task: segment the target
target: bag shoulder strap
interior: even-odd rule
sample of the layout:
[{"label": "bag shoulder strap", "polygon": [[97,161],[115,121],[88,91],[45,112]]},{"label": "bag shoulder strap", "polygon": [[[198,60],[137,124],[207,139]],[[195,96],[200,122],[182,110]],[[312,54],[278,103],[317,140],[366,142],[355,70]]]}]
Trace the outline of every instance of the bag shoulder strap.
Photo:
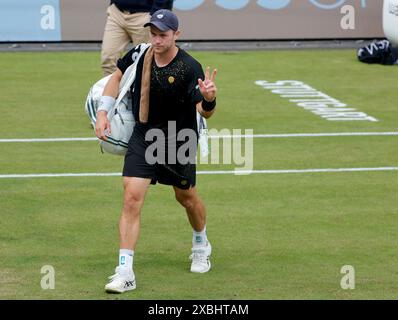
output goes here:
[{"label": "bag shoulder strap", "polygon": [[142,56],[151,45],[146,43],[143,43],[136,47],[138,54],[133,63],[133,64],[128,67],[124,73],[119,86],[119,94],[116,101],[115,106],[117,106],[127,93],[129,90],[135,79],[137,66],[139,61]]}]

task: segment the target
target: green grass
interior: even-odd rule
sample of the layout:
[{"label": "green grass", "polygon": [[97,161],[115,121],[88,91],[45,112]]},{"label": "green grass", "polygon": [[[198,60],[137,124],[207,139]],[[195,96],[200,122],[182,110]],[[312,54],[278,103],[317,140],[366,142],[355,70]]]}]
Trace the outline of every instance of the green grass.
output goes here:
[{"label": "green grass", "polygon": [[[212,271],[199,276],[189,272],[191,230],[183,209],[176,202],[171,188],[159,185],[150,188],[142,214],[142,230],[135,257],[135,269],[138,286],[134,292],[122,295],[106,295],[102,288],[117,262],[118,244],[118,220],[122,204],[122,181],[120,177],[43,178],[29,179],[0,179],[0,299],[398,299],[398,255],[398,171],[377,172],[222,175],[198,175],[198,189],[208,209],[208,234],[213,246]],[[254,133],[293,133],[397,131],[396,91],[397,68],[365,65],[356,61],[354,50],[331,51],[279,51],[234,53],[198,52],[192,53],[202,64],[218,68],[217,84],[219,88],[218,110],[209,123],[211,128],[254,129]],[[83,107],[89,86],[101,77],[98,53],[0,53],[1,79],[2,138],[91,137],[93,133]],[[254,139],[254,169],[291,169],[377,167],[397,166],[397,136],[380,137],[334,137]],[[97,142],[0,143],[0,174],[111,172],[121,172],[123,158],[100,154]],[[254,84],[256,80],[300,80],[362,112],[377,118],[379,122],[329,122]],[[353,265],[356,273],[356,290],[342,290],[340,268],[345,265]],[[52,264],[56,273],[54,290],[42,290],[40,268]],[[200,165],[198,170],[232,170],[235,165]]]}]

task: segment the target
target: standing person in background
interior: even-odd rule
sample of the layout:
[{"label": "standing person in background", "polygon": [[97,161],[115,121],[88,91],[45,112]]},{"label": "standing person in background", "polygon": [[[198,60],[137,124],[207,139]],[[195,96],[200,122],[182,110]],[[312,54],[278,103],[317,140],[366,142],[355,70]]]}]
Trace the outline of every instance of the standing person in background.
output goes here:
[{"label": "standing person in background", "polygon": [[150,16],[156,11],[160,9],[172,9],[173,0],[111,0],[110,5],[107,10],[107,19],[103,37],[101,57],[101,66],[105,76],[113,73],[116,69],[116,62],[122,55],[129,43],[133,42],[134,46],[144,42],[146,43],[150,41],[150,30],[143,25],[150,21]]}]

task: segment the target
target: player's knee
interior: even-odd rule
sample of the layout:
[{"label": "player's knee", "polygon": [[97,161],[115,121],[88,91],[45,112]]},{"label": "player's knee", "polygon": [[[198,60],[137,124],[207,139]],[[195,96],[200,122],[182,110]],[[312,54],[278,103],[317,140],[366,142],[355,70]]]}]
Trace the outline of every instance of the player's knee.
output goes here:
[{"label": "player's knee", "polygon": [[124,197],[124,207],[125,211],[132,212],[138,211],[142,205],[144,198],[141,194],[134,192],[132,192],[126,191]]}]

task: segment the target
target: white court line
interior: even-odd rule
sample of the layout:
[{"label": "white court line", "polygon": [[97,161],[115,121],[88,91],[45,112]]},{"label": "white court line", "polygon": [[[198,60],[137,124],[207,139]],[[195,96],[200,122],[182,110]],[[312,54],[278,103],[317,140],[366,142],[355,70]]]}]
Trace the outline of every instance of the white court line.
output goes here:
[{"label": "white court line", "polygon": [[[299,169],[277,170],[235,170],[213,171],[198,171],[197,174],[200,175],[227,174],[241,175],[258,174],[280,174],[303,173],[323,173],[346,172],[363,172],[386,171],[398,171],[398,167],[374,167],[372,168],[336,168],[314,169]],[[117,176],[121,176],[121,173],[62,173],[56,174],[48,173],[46,174],[4,174],[0,175],[0,179],[13,178],[42,178],[65,177],[100,177]]]},{"label": "white court line", "polygon": [[31,139],[0,139],[0,143],[23,142],[61,142],[80,141],[96,141],[99,139],[95,138],[33,138]]},{"label": "white court line", "polygon": [[293,134],[295,133],[289,134],[265,134],[243,135],[228,135],[208,136],[211,138],[269,138],[279,138],[302,137],[318,137],[353,136],[398,136],[398,132],[343,132],[341,133],[299,133]]},{"label": "white court line", "polygon": [[[244,135],[246,134],[238,135],[211,135],[208,137],[212,139],[223,138],[284,138],[307,137],[328,137],[351,136],[398,136],[398,132],[342,132],[340,133],[301,133],[279,134],[264,134]],[[60,142],[83,141],[97,141],[97,138],[93,137],[86,138],[82,137],[83,138],[51,138],[11,139],[0,139],[0,143],[25,142]]]}]

